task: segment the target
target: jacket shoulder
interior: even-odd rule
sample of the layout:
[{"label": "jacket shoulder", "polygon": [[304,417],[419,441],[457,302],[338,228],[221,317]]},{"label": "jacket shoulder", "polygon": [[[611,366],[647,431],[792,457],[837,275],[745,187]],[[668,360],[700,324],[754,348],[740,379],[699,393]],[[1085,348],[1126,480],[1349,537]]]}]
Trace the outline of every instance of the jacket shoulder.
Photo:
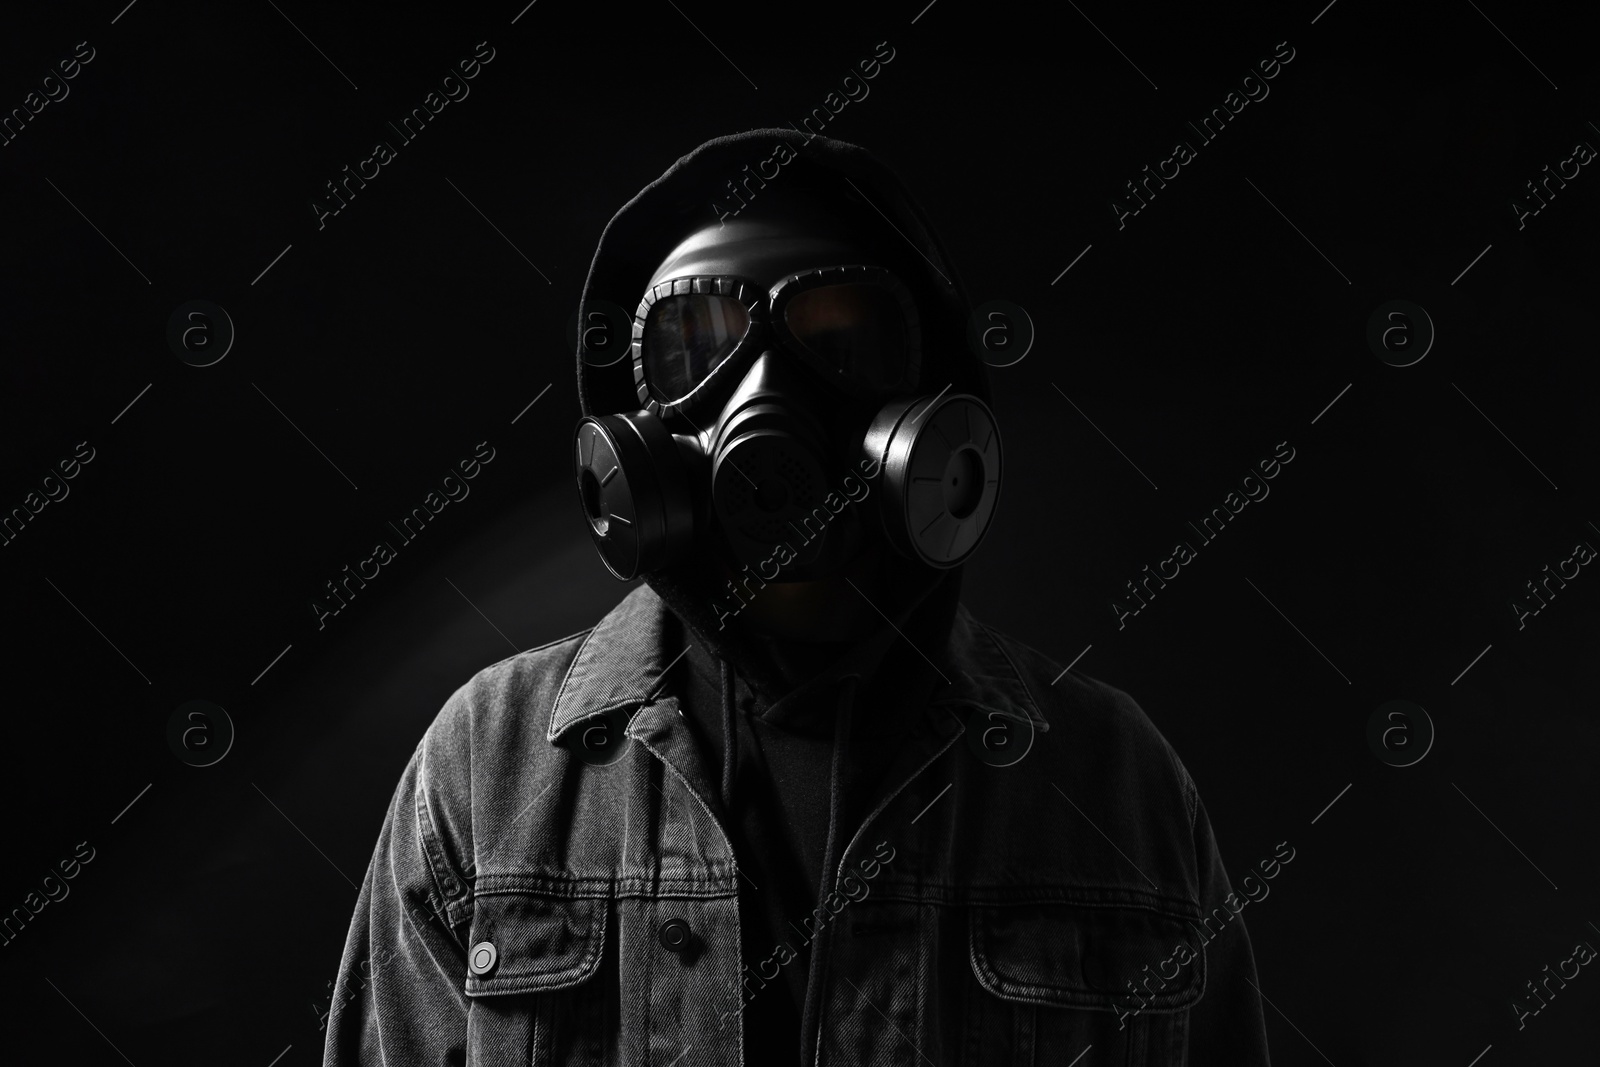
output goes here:
[{"label": "jacket shoulder", "polygon": [[485,743],[497,746],[514,740],[514,735],[537,727],[541,735],[545,723],[537,720],[547,716],[566,673],[592,628],[517,654],[480,669],[448,698],[423,737],[425,750],[438,761],[458,760],[472,755],[475,748]]},{"label": "jacket shoulder", "polygon": [[1025,643],[984,624],[977,623],[1004,654],[1048,726],[1043,735],[1047,751],[1077,756],[1064,770],[1074,770],[1088,760],[1102,767],[1121,768],[1149,783],[1152,777],[1166,780],[1178,791],[1188,823],[1193,825],[1198,801],[1195,785],[1180,757],[1136,699],[1123,689],[1077,670],[1064,670],[1058,663]]},{"label": "jacket shoulder", "polygon": [[[985,826],[1001,828],[974,845],[980,850],[998,849],[1015,876],[1039,884],[1144,895],[1191,910],[1200,890],[1195,828],[1198,798],[1193,781],[1172,747],[1133,697],[1119,687],[1062,666],[1024,643],[969,618],[974,663],[981,664],[979,710],[990,714],[994,704],[1011,704],[1013,727],[1032,730],[1025,748],[986,767],[969,767],[970,788],[980,799]],[[1040,847],[1036,835],[1004,828],[1035,826],[1043,814],[1051,820],[1050,847]],[[968,718],[968,732],[985,724]]]},{"label": "jacket shoulder", "polygon": [[591,630],[585,630],[483,667],[449,696],[423,736],[415,758],[417,817],[424,844],[441,882],[456,873],[472,884],[486,860],[492,863],[496,839],[504,836],[515,813],[502,810],[512,797],[537,794],[563,767],[564,754],[546,741],[546,729],[556,696],[571,664]]}]

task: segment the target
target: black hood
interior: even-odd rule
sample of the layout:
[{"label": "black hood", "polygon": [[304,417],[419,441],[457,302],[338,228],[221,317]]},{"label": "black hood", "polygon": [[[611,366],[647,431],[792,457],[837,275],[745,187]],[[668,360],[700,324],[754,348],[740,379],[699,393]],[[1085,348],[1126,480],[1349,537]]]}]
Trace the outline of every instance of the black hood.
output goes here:
[{"label": "black hood", "polygon": [[[925,216],[897,177],[864,149],[846,142],[772,127],[714,138],[685,155],[620,209],[604,229],[589,271],[579,306],[603,299],[632,313],[655,269],[680,241],[740,205],[729,183],[743,183],[784,144],[793,154],[763,186],[752,185],[751,207],[798,196],[821,198],[893,228],[906,251],[905,269],[916,271],[933,306],[923,331],[924,365],[935,392],[949,382],[952,392],[974,394],[988,403],[990,396],[985,365],[966,348],[968,300],[959,278]],[[646,576],[645,581],[697,635],[753,678],[772,678],[764,657],[738,624],[721,630],[705,592],[692,584],[695,564]],[[594,415],[633,411],[639,407],[630,360],[594,367],[577,354],[578,390],[582,414]],[[935,585],[943,588],[939,600],[951,600],[959,587],[959,569],[942,572],[905,560],[901,604],[922,601]]]}]

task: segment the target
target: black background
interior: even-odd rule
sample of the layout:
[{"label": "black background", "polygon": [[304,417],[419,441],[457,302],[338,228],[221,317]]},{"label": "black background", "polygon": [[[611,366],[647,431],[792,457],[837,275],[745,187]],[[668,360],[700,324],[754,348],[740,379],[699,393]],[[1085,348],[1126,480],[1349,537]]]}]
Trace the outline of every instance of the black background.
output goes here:
[{"label": "black background", "polygon": [[[567,446],[578,409],[567,329],[596,239],[614,209],[684,152],[717,133],[797,121],[884,39],[897,54],[826,132],[871,148],[901,173],[941,230],[976,302],[1003,297],[1028,309],[1038,337],[1027,358],[992,374],[1009,463],[997,523],[967,572],[966,602],[984,620],[1136,696],[1197,778],[1234,878],[1288,840],[1297,858],[1247,912],[1279,1064],[1470,1063],[1592,1061],[1600,984],[1589,967],[1520,1032],[1509,1004],[1543,968],[1600,939],[1594,656],[1600,580],[1585,570],[1520,631],[1508,600],[1583,539],[1596,545],[1594,240],[1600,182],[1589,165],[1519,231],[1510,205],[1523,183],[1599,138],[1593,55],[1578,15],[1460,2],[1404,10],[1357,0],[1251,9],[1182,5],[811,4],[767,11],[686,2],[625,8],[556,1],[417,7],[109,2],[8,17],[0,45],[0,108],[9,111],[84,39],[96,56],[1,154],[0,509],[9,512],[82,440],[96,457],[0,554],[7,624],[2,911],[10,912],[83,840],[96,858],[0,952],[6,1047],[82,1063],[312,1063],[351,908],[396,777],[438,706],[479,667],[589,626],[623,594],[589,545],[569,482]],[[1110,600],[1282,440],[1296,458],[1197,560],[1119,631]],[[470,489],[321,630],[309,602],[485,439],[496,452]],[[485,39],[496,57],[414,142],[320,230],[309,202]],[[1223,133],[1119,231],[1109,201],[1284,40],[1295,56]],[[1438,736],[1420,764],[1386,767],[1366,744],[1367,716],[1393,697],[1426,707]],[[1393,368],[1367,347],[1367,316],[1392,298],[1425,306],[1438,337],[1421,363]],[[238,734],[221,763],[187,767],[167,748],[167,719],[192,698],[226,707]],[[226,307],[238,337],[221,363],[186,366],[164,339],[172,310],[195,298]],[[1041,810],[1039,833],[1075,815]]]}]

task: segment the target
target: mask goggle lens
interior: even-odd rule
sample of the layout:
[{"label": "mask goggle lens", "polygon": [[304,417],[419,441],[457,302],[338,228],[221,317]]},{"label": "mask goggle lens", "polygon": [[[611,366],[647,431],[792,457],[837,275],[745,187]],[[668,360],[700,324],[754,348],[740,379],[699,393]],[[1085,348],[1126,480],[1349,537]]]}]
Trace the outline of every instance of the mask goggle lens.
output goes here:
[{"label": "mask goggle lens", "polygon": [[[877,268],[835,268],[786,280],[771,293],[774,332],[793,350],[833,377],[870,389],[891,389],[903,379],[911,362],[916,329],[915,310],[909,296]],[[749,338],[763,308],[731,294],[677,291],[649,297],[638,342],[643,375],[650,396],[664,405],[683,401]],[[725,280],[698,279],[668,283],[673,289],[729,286]],[[871,278],[818,284],[828,277],[847,274]]]},{"label": "mask goggle lens", "polygon": [[839,283],[802,290],[786,301],[782,311],[782,324],[792,340],[826,367],[872,388],[892,386],[904,373],[908,348],[908,334],[904,313],[897,297],[882,285],[863,283]]},{"label": "mask goggle lens", "polygon": [[714,294],[689,293],[668,296],[656,301],[650,310],[641,344],[646,379],[654,396],[662,402],[671,403],[681,399],[698,385],[733,352],[749,331],[751,319],[748,310],[735,298]]}]

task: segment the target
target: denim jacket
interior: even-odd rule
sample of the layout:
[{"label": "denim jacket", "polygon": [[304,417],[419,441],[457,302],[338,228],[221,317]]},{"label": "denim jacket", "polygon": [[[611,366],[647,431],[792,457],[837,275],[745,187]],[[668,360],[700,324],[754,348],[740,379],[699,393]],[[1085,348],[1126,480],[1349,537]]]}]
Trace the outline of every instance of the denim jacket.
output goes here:
[{"label": "denim jacket", "polygon": [[[1195,785],[1169,745],[1126,693],[1058,667],[960,609],[938,661],[951,684],[935,691],[844,841],[831,891],[792,924],[823,976],[803,1059],[818,1066],[1266,1064],[1265,1034],[1248,936]],[[755,971],[742,965],[737,864],[717,811],[715,778],[689,732],[667,670],[676,654],[663,601],[640,585],[592,629],[486,667],[450,698],[405,767],[360,891],[329,1016],[325,1064],[651,1064],[660,1067],[743,1067],[744,1003],[778,977],[786,945]],[[619,746],[600,760],[578,738],[613,729]]]}]

